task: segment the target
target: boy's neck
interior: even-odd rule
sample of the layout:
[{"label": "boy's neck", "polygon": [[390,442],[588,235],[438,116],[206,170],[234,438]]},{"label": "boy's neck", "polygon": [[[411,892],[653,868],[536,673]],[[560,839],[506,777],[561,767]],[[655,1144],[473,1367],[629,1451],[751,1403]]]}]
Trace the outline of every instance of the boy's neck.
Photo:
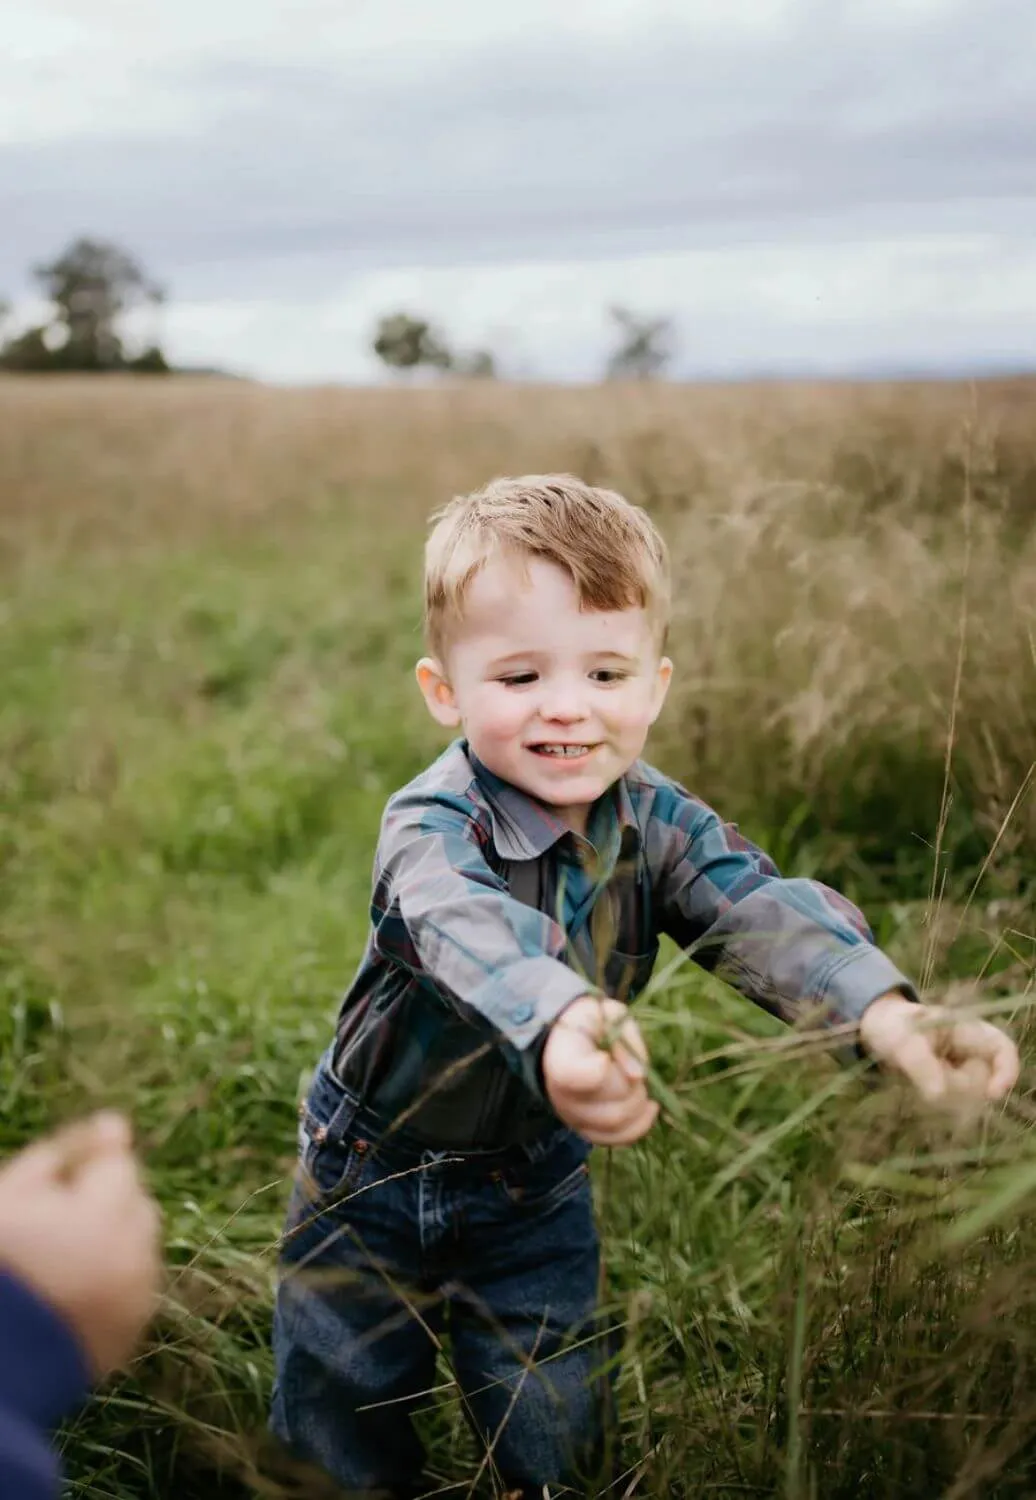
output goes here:
[{"label": "boy's neck", "polygon": [[[585,804],[570,808],[553,808],[554,813],[570,830],[585,839],[587,836],[590,817],[594,804]],[[602,795],[607,796],[610,790]]]}]

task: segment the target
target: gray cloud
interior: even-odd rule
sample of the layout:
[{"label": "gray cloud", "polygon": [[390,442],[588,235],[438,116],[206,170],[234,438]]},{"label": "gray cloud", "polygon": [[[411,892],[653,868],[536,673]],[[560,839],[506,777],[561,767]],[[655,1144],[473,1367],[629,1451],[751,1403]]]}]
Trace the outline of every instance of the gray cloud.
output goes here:
[{"label": "gray cloud", "polygon": [[398,265],[605,257],[696,245],[994,229],[1009,238],[1036,232],[1036,11],[1024,0],[990,0],[982,11],[965,3],[883,23],[844,2],[809,0],[777,37],[697,35],[692,24],[631,31],[622,41],[541,38],[456,59],[447,46],[420,60],[402,50],[396,67],[288,66],[214,56],[176,74],[166,69],[149,80],[180,89],[199,124],[150,139],[133,133],[0,148],[0,290],[18,285],[27,264],[81,231],[110,235],[134,247],[178,297],[323,295],[356,273]]}]

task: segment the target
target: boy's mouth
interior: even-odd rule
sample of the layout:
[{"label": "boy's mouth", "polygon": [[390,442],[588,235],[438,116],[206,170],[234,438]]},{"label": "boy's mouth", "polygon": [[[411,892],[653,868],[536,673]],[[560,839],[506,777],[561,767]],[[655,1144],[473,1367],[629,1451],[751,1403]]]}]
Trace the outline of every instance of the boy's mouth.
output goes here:
[{"label": "boy's mouth", "polygon": [[588,744],[575,744],[555,742],[545,742],[547,743],[532,744],[528,748],[538,755],[554,758],[577,758],[588,755],[595,746]]}]

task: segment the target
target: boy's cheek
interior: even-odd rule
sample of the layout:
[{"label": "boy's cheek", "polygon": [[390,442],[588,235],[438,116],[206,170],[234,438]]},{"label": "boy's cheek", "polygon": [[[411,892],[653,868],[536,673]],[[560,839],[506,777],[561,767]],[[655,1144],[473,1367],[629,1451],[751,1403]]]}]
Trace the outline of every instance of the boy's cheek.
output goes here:
[{"label": "boy's cheek", "polygon": [[487,712],[474,711],[466,721],[470,733],[497,744],[520,743],[526,716],[515,712],[513,708],[498,706]]}]

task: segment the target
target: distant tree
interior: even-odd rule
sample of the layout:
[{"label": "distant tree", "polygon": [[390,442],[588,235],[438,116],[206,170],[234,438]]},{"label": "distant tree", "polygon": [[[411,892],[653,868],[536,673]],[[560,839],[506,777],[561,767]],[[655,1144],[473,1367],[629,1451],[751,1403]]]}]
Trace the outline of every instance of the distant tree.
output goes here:
[{"label": "distant tree", "polygon": [[453,368],[453,357],[441,334],[426,320],[401,312],[382,317],[377,326],[372,344],[373,350],[386,365],[395,370],[401,371],[426,366],[445,371]]},{"label": "distant tree", "polygon": [[30,328],[7,342],[0,351],[0,369],[21,373],[40,373],[63,368],[59,362],[59,354],[47,342],[48,328],[44,325]]},{"label": "distant tree", "polygon": [[150,374],[169,374],[171,369],[161,349],[156,346],[151,346],[127,364],[126,368],[135,373]]},{"label": "distant tree", "polygon": [[81,238],[70,244],[54,261],[35,266],[34,275],[55,309],[54,328],[60,333],[60,342],[53,350],[52,367],[80,371],[102,371],[128,367],[118,328],[120,317],[137,306],[162,303],[164,295],[135,258],[111,242]]},{"label": "distant tree", "polygon": [[498,373],[495,357],[491,351],[483,349],[477,349],[456,357],[453,367],[458,375],[473,379],[495,379]]},{"label": "distant tree", "polygon": [[395,370],[406,371],[427,367],[471,379],[493,379],[497,374],[496,358],[490,350],[480,348],[459,352],[451,350],[442,333],[427,320],[404,312],[381,317],[372,341],[372,349],[386,365]]},{"label": "distant tree", "polygon": [[608,311],[620,334],[620,343],[608,359],[606,372],[609,379],[646,379],[659,375],[672,359],[674,336],[674,321],[669,317],[647,318],[621,306],[611,306]]}]

